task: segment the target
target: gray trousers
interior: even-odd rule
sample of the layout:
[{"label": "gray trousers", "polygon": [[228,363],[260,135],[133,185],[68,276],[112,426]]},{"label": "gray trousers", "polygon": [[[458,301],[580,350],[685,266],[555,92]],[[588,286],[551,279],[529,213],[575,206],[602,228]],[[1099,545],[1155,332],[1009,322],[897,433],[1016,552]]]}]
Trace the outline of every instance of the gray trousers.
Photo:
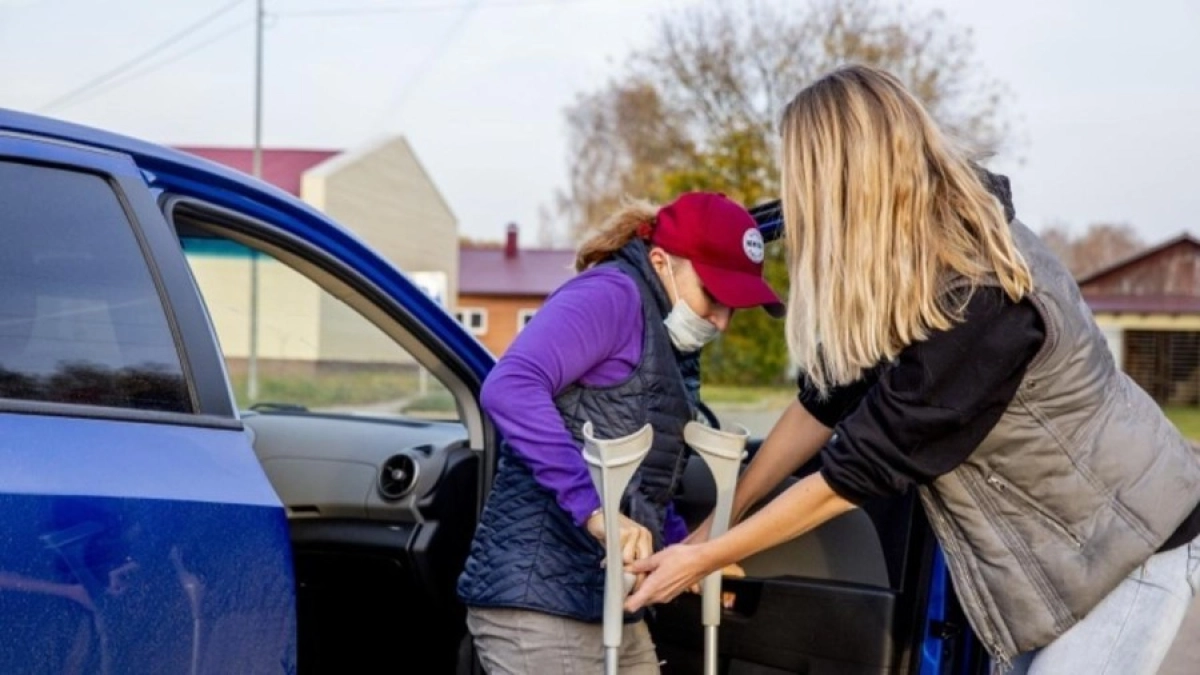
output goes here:
[{"label": "gray trousers", "polygon": [[[467,625],[485,672],[489,675],[596,675],[603,672],[604,656],[602,625],[586,623],[530,610],[486,608],[468,608]],[[658,675],[660,671],[656,650],[645,621],[625,625],[622,639],[619,668],[622,675]]]}]

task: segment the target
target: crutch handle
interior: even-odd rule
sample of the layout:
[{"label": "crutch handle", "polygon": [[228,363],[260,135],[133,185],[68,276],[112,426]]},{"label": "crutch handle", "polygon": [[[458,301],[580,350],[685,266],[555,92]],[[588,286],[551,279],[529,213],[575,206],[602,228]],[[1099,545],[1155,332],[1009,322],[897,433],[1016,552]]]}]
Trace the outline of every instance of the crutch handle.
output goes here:
[{"label": "crutch handle", "polygon": [[624,601],[636,577],[624,571],[620,540],[620,503],[626,487],[650,449],[653,439],[653,429],[648,423],[632,434],[614,439],[596,439],[591,421],[583,424],[584,455],[589,467],[589,472],[600,496],[604,516],[606,567],[603,615],[603,637],[605,649],[606,671],[611,672],[609,664],[621,643],[624,617]]},{"label": "crutch handle", "polygon": [[[727,531],[731,517],[734,493],[741,464],[745,454],[745,446],[749,433],[742,425],[733,425],[728,429],[718,429],[695,422],[689,422],[684,429],[684,441],[703,458],[713,478],[717,495],[710,528],[710,539],[718,537]],[[721,570],[706,576],[702,583],[702,620],[705,627],[719,626],[721,611]],[[715,631],[711,638],[715,640]]]}]

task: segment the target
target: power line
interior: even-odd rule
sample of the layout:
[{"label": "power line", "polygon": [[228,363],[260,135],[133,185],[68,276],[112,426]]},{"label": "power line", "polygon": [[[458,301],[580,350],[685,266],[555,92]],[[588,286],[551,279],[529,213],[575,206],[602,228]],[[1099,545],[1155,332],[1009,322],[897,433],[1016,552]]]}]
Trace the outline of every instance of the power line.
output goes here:
[{"label": "power line", "polygon": [[383,118],[387,118],[398,108],[402,106],[417,83],[432,67],[436,62],[447,50],[465,25],[472,12],[477,9],[481,0],[473,0],[468,4],[463,6],[463,10],[432,52],[420,63],[416,71],[408,80],[384,109]]},{"label": "power line", "polygon": [[[250,22],[244,21],[229,27],[217,34],[163,60],[151,62],[147,60],[176,46],[197,31],[247,1],[233,0],[129,60],[40,107],[39,112],[48,112],[60,107],[77,105],[160,70],[240,31]],[[415,85],[445,52],[466,23],[472,12],[478,9],[499,9],[571,4],[590,0],[512,0],[481,5],[481,0],[466,0],[466,2],[393,6],[366,6],[331,9],[302,10],[291,12],[271,12],[273,18],[313,18],[442,11],[458,9],[462,12],[433,51],[419,65],[417,69],[385,109],[385,116],[403,104]]]},{"label": "power line", "polygon": [[[385,126],[388,117],[405,102],[419,80],[430,70],[449,48],[467,22],[470,15],[478,9],[483,9],[553,5],[557,7],[574,2],[580,2],[588,0],[516,0],[511,2],[495,3],[480,5],[480,0],[472,0],[465,4],[454,5],[463,10],[454,23],[428,56],[420,63],[416,71],[384,109],[383,120],[378,126]],[[441,5],[440,7],[449,7],[452,5]],[[435,7],[428,4],[425,8]]]},{"label": "power line", "polygon": [[233,0],[166,39],[120,65],[90,80],[79,87],[51,101],[40,108],[39,112],[47,112],[108,83],[115,78],[144,63],[146,59],[166,50],[188,37],[195,31],[205,26],[244,2],[246,0]]},{"label": "power line", "polygon": [[128,73],[124,77],[106,82],[79,96],[74,99],[61,104],[69,107],[92,99],[124,85],[132,81],[154,73],[180,60],[233,35],[245,28],[251,22],[248,20],[232,26],[208,39],[193,45],[189,48],[166,59],[149,64],[144,68]]},{"label": "power line", "polygon": [[[367,6],[289,11],[276,13],[279,17],[292,18],[344,17],[351,16],[447,11],[457,9],[474,10],[477,3],[471,2],[456,2],[418,5],[374,6]],[[495,2],[484,5],[478,9],[489,9],[516,8],[570,4],[595,0],[513,0],[506,2]]]}]

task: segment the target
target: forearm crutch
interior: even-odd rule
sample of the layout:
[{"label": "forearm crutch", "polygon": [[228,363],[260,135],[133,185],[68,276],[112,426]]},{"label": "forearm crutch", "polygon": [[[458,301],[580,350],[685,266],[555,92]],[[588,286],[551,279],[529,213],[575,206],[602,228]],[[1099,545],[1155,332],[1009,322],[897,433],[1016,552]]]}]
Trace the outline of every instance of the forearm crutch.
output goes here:
[{"label": "forearm crutch", "polygon": [[623,628],[625,598],[631,589],[635,575],[625,573],[620,540],[620,503],[626,487],[651,447],[653,436],[653,428],[648,424],[633,434],[616,439],[598,439],[594,437],[592,423],[586,422],[582,429],[584,440],[584,455],[592,478],[600,497],[604,520],[606,565],[603,613],[603,635],[605,675],[616,675]]},{"label": "forearm crutch", "polygon": [[[709,469],[716,487],[716,501],[712,516],[709,540],[719,537],[727,531],[731,517],[734,493],[741,464],[744,457],[748,431],[739,425],[734,425],[731,430],[720,430],[695,422],[689,422],[684,429],[684,441],[703,458]],[[705,577],[702,583],[702,622],[705,633],[704,675],[716,675],[718,662],[718,629],[722,610],[721,595],[722,570],[718,570]]]}]

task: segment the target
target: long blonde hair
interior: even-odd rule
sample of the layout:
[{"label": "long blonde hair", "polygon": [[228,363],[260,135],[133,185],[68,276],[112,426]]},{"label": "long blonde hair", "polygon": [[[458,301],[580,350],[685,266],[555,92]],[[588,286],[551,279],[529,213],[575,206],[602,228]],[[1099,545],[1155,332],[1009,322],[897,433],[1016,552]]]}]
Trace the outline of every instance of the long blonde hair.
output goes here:
[{"label": "long blonde hair", "polygon": [[658,206],[646,200],[634,199],[626,199],[620,207],[590,236],[582,243],[577,251],[575,265],[577,271],[582,271],[609,258],[637,236],[648,239],[659,210]]},{"label": "long blonde hair", "polygon": [[[963,308],[977,284],[990,277],[1016,302],[1032,289],[1031,273],[1013,241],[999,202],[987,191],[966,155],[943,136],[919,101],[890,73],[863,66],[847,66],[831,72],[800,92],[786,107],[782,120],[782,202],[790,267],[790,289],[786,325],[789,348],[798,365],[820,392],[857,380],[865,370],[896,357],[903,348],[962,320]],[[966,294],[947,294],[947,281],[966,279]]]}]

